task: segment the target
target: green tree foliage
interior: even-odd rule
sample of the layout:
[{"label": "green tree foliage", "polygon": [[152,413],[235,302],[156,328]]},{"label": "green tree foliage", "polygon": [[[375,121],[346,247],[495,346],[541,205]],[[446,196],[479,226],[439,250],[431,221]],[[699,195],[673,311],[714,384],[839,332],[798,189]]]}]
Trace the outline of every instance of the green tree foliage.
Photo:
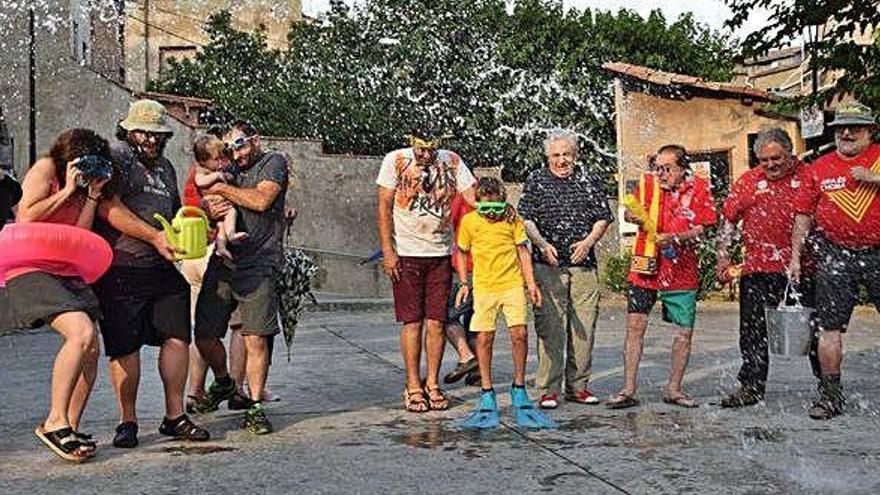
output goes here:
[{"label": "green tree foliage", "polygon": [[[815,48],[816,57],[811,59],[810,67],[834,73],[841,71],[843,75],[834,86],[818,95],[818,99],[828,99],[842,93],[853,93],[856,97],[876,109],[880,109],[880,27],[880,4],[875,0],[790,0],[785,2],[766,0],[726,0],[734,15],[726,24],[733,29],[741,27],[758,8],[771,12],[768,21],[764,26],[747,36],[743,43],[743,56],[747,58],[759,56],[773,49],[788,46],[793,40],[801,38],[810,26],[822,26],[823,34],[815,44],[809,43],[808,50]],[[873,42],[858,44],[854,39],[874,30]],[[801,98],[796,103],[803,104],[812,103],[811,98]]]},{"label": "green tree foliage", "polygon": [[193,60],[172,64],[152,86],[153,90],[212,99],[224,113],[254,121],[264,133],[323,140],[330,152],[380,155],[403,144],[411,127],[429,125],[453,135],[447,146],[460,152],[474,166],[503,166],[506,179],[518,180],[543,162],[541,143],[548,129],[569,127],[583,136],[581,159],[588,166],[613,168],[615,158],[612,77],[600,68],[605,61],[621,61],[717,80],[729,80],[735,48],[729,39],[695,22],[688,14],[670,23],[657,10],[645,18],[631,11],[608,12],[565,10],[557,0],[415,0],[373,0],[352,8],[335,0],[327,16],[315,23],[299,23],[291,27],[289,49],[281,52],[267,49],[263,32],[245,33],[233,30],[228,12],[211,17],[206,28],[212,40]]}]

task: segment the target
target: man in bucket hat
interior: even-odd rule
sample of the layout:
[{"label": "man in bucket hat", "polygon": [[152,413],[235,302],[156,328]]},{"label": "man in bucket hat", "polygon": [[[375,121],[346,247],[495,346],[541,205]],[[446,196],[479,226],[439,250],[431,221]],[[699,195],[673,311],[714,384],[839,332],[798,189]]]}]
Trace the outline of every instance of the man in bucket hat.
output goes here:
[{"label": "man in bucket hat", "polygon": [[[160,434],[180,439],[204,441],[210,437],[208,431],[193,424],[184,412],[184,393],[188,364],[188,347],[191,339],[189,286],[171,262],[172,256],[160,256],[154,248],[139,238],[114,225],[103,224],[96,229],[110,242],[114,252],[113,262],[108,272],[95,286],[103,315],[101,330],[109,363],[111,379],[120,410],[120,421],[112,444],[119,448],[133,448],[138,444],[137,433],[136,399],[140,375],[140,348],[144,345],[160,346],[158,367],[165,391],[165,416],[159,428]],[[172,135],[172,129],[167,125],[165,109],[160,103],[150,100],[141,100],[131,104],[127,117],[119,123],[119,141],[111,145],[111,153],[119,169],[116,197],[140,220],[158,229],[154,214],[158,213],[167,218],[173,217],[181,205],[174,166],[163,154],[165,145]]]},{"label": "man in bucket hat", "polygon": [[842,338],[858,298],[859,285],[864,284],[874,305],[880,310],[880,229],[880,145],[872,143],[872,136],[878,130],[871,108],[856,102],[841,105],[835,112],[835,119],[828,125],[833,128],[837,149],[819,158],[812,167],[808,167],[803,186],[795,204],[797,215],[792,238],[792,257],[788,271],[791,278],[798,281],[801,274],[801,256],[807,231],[814,225],[818,242],[818,262],[815,317],[819,331],[819,359],[821,375],[818,387],[819,396],[807,413],[814,419],[829,419],[843,413],[845,398],[841,384]]}]

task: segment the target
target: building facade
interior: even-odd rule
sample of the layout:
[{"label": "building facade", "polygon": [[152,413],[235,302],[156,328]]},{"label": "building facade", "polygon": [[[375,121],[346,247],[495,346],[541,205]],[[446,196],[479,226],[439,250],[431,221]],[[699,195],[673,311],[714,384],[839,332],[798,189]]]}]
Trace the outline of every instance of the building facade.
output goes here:
[{"label": "building facade", "polygon": [[[797,119],[767,112],[767,105],[777,98],[770,93],[740,84],[707,82],[699,78],[664,72],[622,63],[610,63],[603,66],[615,76],[616,134],[618,161],[618,197],[622,198],[634,188],[640,174],[647,169],[647,157],[663,145],[673,143],[683,145],[691,156],[694,173],[710,180],[716,198],[726,196],[732,183],[755,162],[752,145],[758,132],[769,127],[781,127],[791,135],[798,153],[804,150]],[[636,230],[635,225],[620,220],[618,227],[622,246],[630,244]],[[622,209],[617,218],[624,218]]]}]

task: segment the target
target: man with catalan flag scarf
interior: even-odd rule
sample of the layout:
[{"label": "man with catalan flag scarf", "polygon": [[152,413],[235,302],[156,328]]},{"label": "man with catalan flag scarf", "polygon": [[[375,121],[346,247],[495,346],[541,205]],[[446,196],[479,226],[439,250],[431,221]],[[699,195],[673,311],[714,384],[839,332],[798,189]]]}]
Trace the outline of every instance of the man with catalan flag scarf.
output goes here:
[{"label": "man with catalan flag scarf", "polygon": [[662,306],[664,320],[673,325],[672,361],[669,380],[663,398],[664,402],[683,407],[697,407],[696,400],[682,390],[682,381],[689,358],[696,310],[696,295],[699,284],[699,263],[696,246],[706,229],[718,221],[708,180],[692,176],[685,147],[673,144],[661,147],[653,161],[654,171],[641,175],[638,191],[624,202],[628,209],[627,219],[640,224],[629,278],[628,303],[624,357],[625,385],[608,403],[609,408],[620,409],[638,405],[639,401],[636,397],[638,367],[641,357],[649,313],[659,298]]},{"label": "man with catalan flag scarf", "polygon": [[792,236],[792,257],[789,269],[790,278],[798,280],[801,274],[801,258],[805,237],[811,226],[815,227],[818,240],[818,263],[815,318],[819,329],[819,359],[821,370],[817,399],[807,413],[814,419],[829,419],[843,413],[845,398],[840,380],[843,352],[842,339],[858,298],[859,284],[865,284],[871,302],[880,310],[880,181],[880,145],[871,143],[877,129],[872,110],[867,106],[854,102],[843,104],[837,108],[834,120],[828,125],[834,129],[836,150],[820,157],[805,175],[804,186],[794,205],[798,214]]}]

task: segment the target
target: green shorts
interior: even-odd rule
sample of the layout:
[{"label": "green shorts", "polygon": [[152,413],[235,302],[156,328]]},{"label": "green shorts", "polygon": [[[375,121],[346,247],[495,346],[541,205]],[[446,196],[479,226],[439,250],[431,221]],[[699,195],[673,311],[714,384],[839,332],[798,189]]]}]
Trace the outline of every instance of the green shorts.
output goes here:
[{"label": "green shorts", "polygon": [[659,295],[663,312],[663,320],[678,326],[692,330],[695,323],[697,290],[658,291],[630,285],[628,292],[628,313],[649,314]]}]

